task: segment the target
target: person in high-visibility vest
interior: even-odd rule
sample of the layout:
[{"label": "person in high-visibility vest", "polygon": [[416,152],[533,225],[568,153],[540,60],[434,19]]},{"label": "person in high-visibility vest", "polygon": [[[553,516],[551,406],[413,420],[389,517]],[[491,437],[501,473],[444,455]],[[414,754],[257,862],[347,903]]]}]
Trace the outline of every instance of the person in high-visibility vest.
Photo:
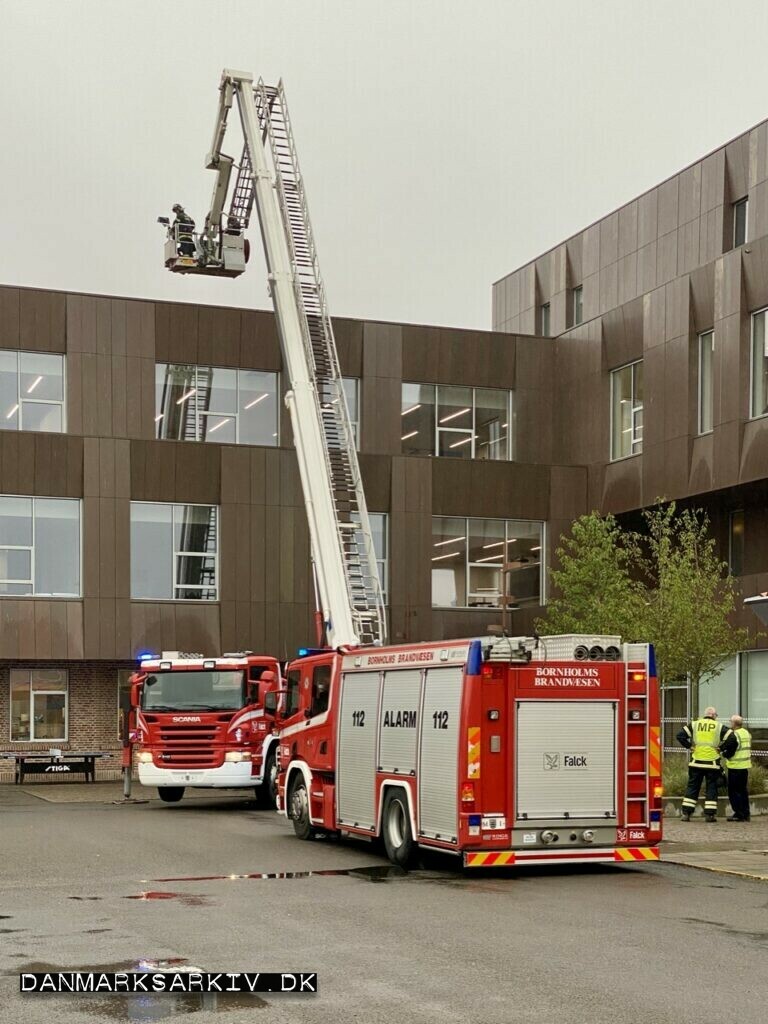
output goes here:
[{"label": "person in high-visibility vest", "polygon": [[677,735],[678,742],[692,753],[688,767],[688,783],[682,806],[682,821],[690,821],[698,800],[702,782],[706,783],[704,809],[706,822],[713,823],[717,820],[717,799],[718,779],[721,771],[720,756],[730,757],[735,752],[737,744],[733,731],[728,727],[717,722],[717,710],[713,707],[707,707],[702,717],[685,725]]},{"label": "person in high-visibility vest", "polygon": [[728,771],[728,793],[733,815],[726,820],[731,821],[750,822],[750,806],[748,789],[749,771],[752,763],[751,758],[752,738],[750,733],[744,726],[743,718],[738,715],[733,715],[730,720],[733,733],[737,739],[738,745],[733,755],[726,759],[725,764]]}]

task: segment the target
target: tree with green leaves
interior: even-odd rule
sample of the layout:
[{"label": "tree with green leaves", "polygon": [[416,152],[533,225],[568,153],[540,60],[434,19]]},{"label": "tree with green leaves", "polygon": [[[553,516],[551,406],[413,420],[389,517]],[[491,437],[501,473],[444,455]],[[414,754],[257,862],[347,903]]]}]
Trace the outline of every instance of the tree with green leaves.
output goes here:
[{"label": "tree with green leaves", "polygon": [[546,618],[536,623],[539,632],[552,634],[575,633],[616,634],[626,641],[639,641],[643,638],[646,597],[644,587],[632,572],[641,558],[636,535],[622,531],[613,515],[602,516],[595,511],[574,521],[570,534],[562,537],[556,555],[559,568],[552,569],[549,575],[556,592],[548,604]]},{"label": "tree with green leaves", "polygon": [[749,631],[730,625],[738,595],[736,580],[728,574],[727,565],[717,557],[714,540],[708,534],[709,522],[703,511],[678,510],[675,503],[658,502],[644,513],[645,534],[622,530],[613,516],[593,512],[574,521],[570,534],[562,537],[557,553],[558,567],[549,573],[556,592],[544,619],[537,621],[537,630],[550,634],[565,633],[617,634],[629,642],[648,641],[654,643],[660,683],[689,678],[695,702],[700,683],[718,676],[728,660],[749,644]]},{"label": "tree with green leaves", "polygon": [[749,644],[749,630],[732,626],[730,620],[735,610],[738,596],[737,582],[728,572],[727,564],[717,557],[715,542],[709,534],[709,520],[703,512],[688,509],[678,510],[675,503],[658,503],[644,512],[647,535],[640,566],[644,575],[648,601],[646,621],[649,640],[654,643],[661,685],[688,677],[695,700],[700,683],[719,675],[726,662]]}]

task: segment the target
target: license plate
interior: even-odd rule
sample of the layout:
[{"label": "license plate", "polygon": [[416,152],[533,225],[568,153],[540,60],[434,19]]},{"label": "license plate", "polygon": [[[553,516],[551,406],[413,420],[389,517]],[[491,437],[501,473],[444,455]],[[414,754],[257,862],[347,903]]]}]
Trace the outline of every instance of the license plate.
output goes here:
[{"label": "license plate", "polygon": [[200,781],[202,778],[202,773],[174,773],[174,780],[176,781],[190,783]]},{"label": "license plate", "polygon": [[504,816],[496,815],[490,816],[482,816],[482,830],[502,830],[506,829],[506,821]]}]

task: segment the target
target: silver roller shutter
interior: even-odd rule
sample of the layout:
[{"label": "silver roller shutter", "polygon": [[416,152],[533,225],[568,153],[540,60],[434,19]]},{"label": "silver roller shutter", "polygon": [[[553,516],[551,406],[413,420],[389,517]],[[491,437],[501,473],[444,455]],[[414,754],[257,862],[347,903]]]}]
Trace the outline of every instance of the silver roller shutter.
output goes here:
[{"label": "silver roller shutter", "polygon": [[421,725],[421,744],[419,760],[419,833],[425,837],[456,841],[457,831],[459,723],[463,677],[463,667],[429,669],[426,674]]},{"label": "silver roller shutter", "polygon": [[591,818],[606,820],[616,817],[616,702],[547,700],[538,702],[517,702],[517,749],[515,771],[517,818],[538,819]]},{"label": "silver roller shutter", "polygon": [[379,770],[384,772],[410,775],[415,773],[418,732],[418,720],[421,691],[421,670],[415,669],[386,671],[384,678],[381,711],[381,736],[379,750]]},{"label": "silver roller shutter", "polygon": [[353,673],[343,674],[340,711],[337,774],[337,801],[339,820],[343,824],[370,829],[374,828],[376,749],[378,725],[379,689],[380,676],[376,673]]}]

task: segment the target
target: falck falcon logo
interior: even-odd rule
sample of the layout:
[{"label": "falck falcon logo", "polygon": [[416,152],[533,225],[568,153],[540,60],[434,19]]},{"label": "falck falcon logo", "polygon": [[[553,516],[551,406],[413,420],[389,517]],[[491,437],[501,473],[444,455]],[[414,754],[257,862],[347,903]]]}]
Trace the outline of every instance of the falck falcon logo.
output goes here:
[{"label": "falck falcon logo", "polygon": [[560,753],[548,753],[544,752],[544,760],[543,764],[544,770],[558,770],[560,767]]}]

